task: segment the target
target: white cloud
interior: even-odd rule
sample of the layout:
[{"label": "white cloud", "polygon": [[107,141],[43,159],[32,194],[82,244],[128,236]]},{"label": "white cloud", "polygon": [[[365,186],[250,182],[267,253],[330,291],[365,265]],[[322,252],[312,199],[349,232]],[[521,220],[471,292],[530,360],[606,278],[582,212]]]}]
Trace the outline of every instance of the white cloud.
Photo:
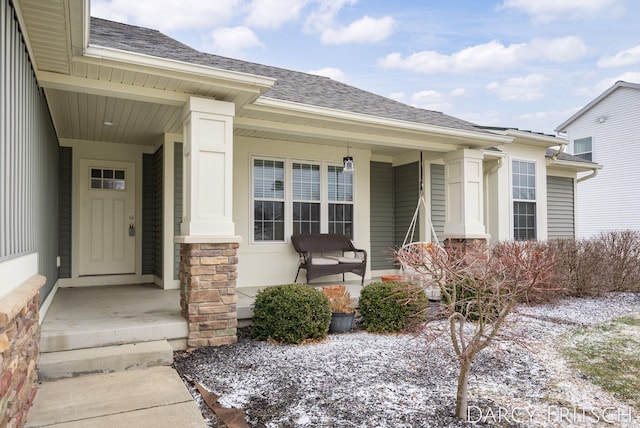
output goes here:
[{"label": "white cloud", "polygon": [[468,93],[466,93],[466,89],[462,88],[456,88],[451,91],[450,92],[450,96],[455,97],[459,97],[464,96]]},{"label": "white cloud", "polygon": [[613,78],[609,78],[601,80],[596,86],[598,93],[600,93],[606,90],[610,87],[614,85],[618,81],[623,81],[633,83],[640,83],[640,72],[627,72]]},{"label": "white cloud", "polygon": [[311,12],[307,18],[305,27],[307,31],[313,33],[321,33],[327,29],[333,27],[335,17],[344,6],[356,4],[358,0],[318,0],[318,7]]},{"label": "white cloud", "polygon": [[401,102],[405,102],[406,98],[406,94],[403,92],[394,92],[389,95],[389,98]]},{"label": "white cloud", "polygon": [[277,29],[284,23],[298,17],[302,8],[307,4],[307,0],[252,0],[247,7],[248,11],[248,15],[245,21],[245,25],[257,28]]},{"label": "white cloud", "polygon": [[345,83],[347,81],[346,74],[341,70],[337,68],[330,67],[326,67],[321,69],[308,71],[308,73],[317,75],[331,78],[331,79]]},{"label": "white cloud", "polygon": [[501,100],[510,101],[531,101],[540,99],[544,97],[543,84],[551,79],[539,74],[531,74],[524,77],[510,78],[502,83],[492,82],[486,86],[488,90],[497,94]]},{"label": "white cloud", "polygon": [[529,55],[531,59],[542,58],[550,61],[559,63],[573,61],[586,55],[588,51],[587,47],[584,43],[581,38],[574,36],[552,39],[547,39],[537,38],[532,40],[529,45]]},{"label": "white cloud", "polygon": [[605,68],[611,68],[627,66],[636,64],[640,63],[640,45],[619,52],[612,56],[606,56],[601,58],[597,63],[598,67]]},{"label": "white cloud", "polygon": [[92,0],[91,5],[91,15],[108,19],[116,19],[121,22],[128,22],[156,29],[162,31],[204,29],[226,24],[240,9],[240,0],[219,0],[213,1],[191,0],[182,0],[178,2],[171,0],[140,1],[122,0]]},{"label": "white cloud", "polygon": [[321,39],[324,44],[370,43],[382,41],[391,35],[395,26],[395,22],[392,17],[387,16],[379,19],[375,19],[365,15],[364,17],[351,23],[349,26],[336,29],[334,28],[328,28],[323,31],[321,35]]},{"label": "white cloud", "polygon": [[605,16],[618,16],[622,11],[622,0],[504,0],[502,8],[518,10],[532,16],[533,21],[539,23],[547,23],[556,20],[566,21],[567,20],[588,19],[599,18]]},{"label": "white cloud", "polygon": [[587,47],[579,37],[570,36],[556,39],[534,39],[527,43],[516,43],[506,46],[497,40],[469,47],[448,55],[433,51],[422,51],[405,57],[399,53],[392,53],[379,60],[379,65],[385,68],[394,69],[399,69],[428,74],[443,73],[453,73],[462,74],[513,69],[519,68],[529,61],[537,61],[544,60],[554,62],[564,62],[576,59],[587,54]]},{"label": "white cloud", "polygon": [[437,111],[446,111],[451,109],[451,104],[447,101],[445,96],[437,91],[429,90],[425,90],[423,91],[417,92],[411,95],[411,103],[413,106],[425,109]]},{"label": "white cloud", "polygon": [[241,56],[243,50],[250,48],[264,46],[253,31],[246,27],[223,28],[218,28],[211,33],[212,43],[210,50],[216,54],[236,57]]}]

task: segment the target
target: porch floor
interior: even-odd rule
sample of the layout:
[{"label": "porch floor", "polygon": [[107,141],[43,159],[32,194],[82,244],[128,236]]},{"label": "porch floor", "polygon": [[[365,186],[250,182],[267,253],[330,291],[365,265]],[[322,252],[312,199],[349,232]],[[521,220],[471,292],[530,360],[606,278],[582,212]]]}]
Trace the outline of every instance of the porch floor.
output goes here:
[{"label": "porch floor", "polygon": [[[175,349],[183,348],[188,332],[187,323],[181,315],[180,304],[180,290],[163,290],[152,284],[131,284],[125,285],[61,288],[57,292],[41,326],[41,352],[51,352],[161,340],[168,340]],[[256,294],[267,286],[258,287],[238,287],[236,291],[238,296],[237,310],[241,326],[248,324],[253,315],[253,304]],[[311,286],[319,288],[325,285],[345,284],[352,297],[358,298],[362,287],[359,280],[349,280],[344,282],[339,281],[311,283]],[[381,279],[373,278],[365,281],[365,285]]]},{"label": "porch floor", "polygon": [[132,284],[124,285],[66,288],[59,288],[41,326],[41,352],[50,352],[160,340],[168,340],[176,348],[180,345],[172,342],[185,340],[188,332],[187,322],[181,317],[180,303],[180,290],[163,290],[152,284]]}]

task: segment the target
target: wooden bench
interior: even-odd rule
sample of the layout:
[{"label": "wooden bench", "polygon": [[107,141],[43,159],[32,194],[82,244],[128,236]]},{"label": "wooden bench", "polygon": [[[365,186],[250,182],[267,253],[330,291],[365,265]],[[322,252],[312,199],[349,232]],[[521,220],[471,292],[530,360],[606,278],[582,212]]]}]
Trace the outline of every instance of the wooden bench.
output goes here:
[{"label": "wooden bench", "polygon": [[367,254],[365,250],[355,248],[350,239],[344,235],[336,234],[293,234],[291,241],[300,258],[298,269],[294,282],[296,282],[301,269],[306,269],[306,282],[318,277],[335,274],[343,274],[348,272],[356,274],[362,277],[361,285],[363,284],[366,270]]}]

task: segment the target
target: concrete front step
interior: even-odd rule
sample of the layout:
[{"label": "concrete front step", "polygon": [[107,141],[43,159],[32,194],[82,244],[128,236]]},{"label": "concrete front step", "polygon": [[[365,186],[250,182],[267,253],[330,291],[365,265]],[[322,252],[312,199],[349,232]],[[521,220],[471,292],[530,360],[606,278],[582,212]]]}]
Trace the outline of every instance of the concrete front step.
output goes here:
[{"label": "concrete front step", "polygon": [[39,379],[45,381],[76,377],[91,374],[116,372],[128,370],[171,365],[173,361],[173,348],[166,340],[156,341],[75,350],[41,353],[38,365]]},{"label": "concrete front step", "polygon": [[[126,344],[161,340],[176,341],[185,340],[188,335],[188,327],[185,320],[181,319],[175,322],[153,323],[146,324],[140,323],[129,325],[108,325],[98,324],[94,326],[86,326],[82,328],[68,328],[55,331],[43,328],[40,342],[41,352],[50,352],[65,351]],[[175,349],[180,349],[178,344]]]}]

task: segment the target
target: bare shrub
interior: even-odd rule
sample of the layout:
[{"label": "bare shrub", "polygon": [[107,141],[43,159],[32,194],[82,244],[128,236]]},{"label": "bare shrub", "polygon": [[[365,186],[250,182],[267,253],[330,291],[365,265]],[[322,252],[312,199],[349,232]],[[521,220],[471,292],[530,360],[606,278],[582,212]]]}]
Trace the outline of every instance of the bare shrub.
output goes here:
[{"label": "bare shrub", "polygon": [[415,275],[423,275],[425,287],[437,285],[443,298],[442,310],[448,321],[447,331],[460,364],[456,403],[456,417],[463,418],[467,415],[468,389],[468,380],[472,363],[476,355],[495,340],[508,315],[519,300],[526,300],[527,295],[544,292],[552,287],[553,256],[548,246],[535,242],[503,242],[490,248],[482,244],[449,247],[445,258],[429,246],[419,252],[397,252],[396,256],[402,265],[411,266]]},{"label": "bare shrub", "polygon": [[582,297],[597,296],[610,291],[623,291],[640,292],[640,232],[627,230],[604,233],[592,238],[580,240],[568,239],[554,240],[547,243],[556,260],[555,272],[558,282],[564,290],[563,294],[568,297]]}]

